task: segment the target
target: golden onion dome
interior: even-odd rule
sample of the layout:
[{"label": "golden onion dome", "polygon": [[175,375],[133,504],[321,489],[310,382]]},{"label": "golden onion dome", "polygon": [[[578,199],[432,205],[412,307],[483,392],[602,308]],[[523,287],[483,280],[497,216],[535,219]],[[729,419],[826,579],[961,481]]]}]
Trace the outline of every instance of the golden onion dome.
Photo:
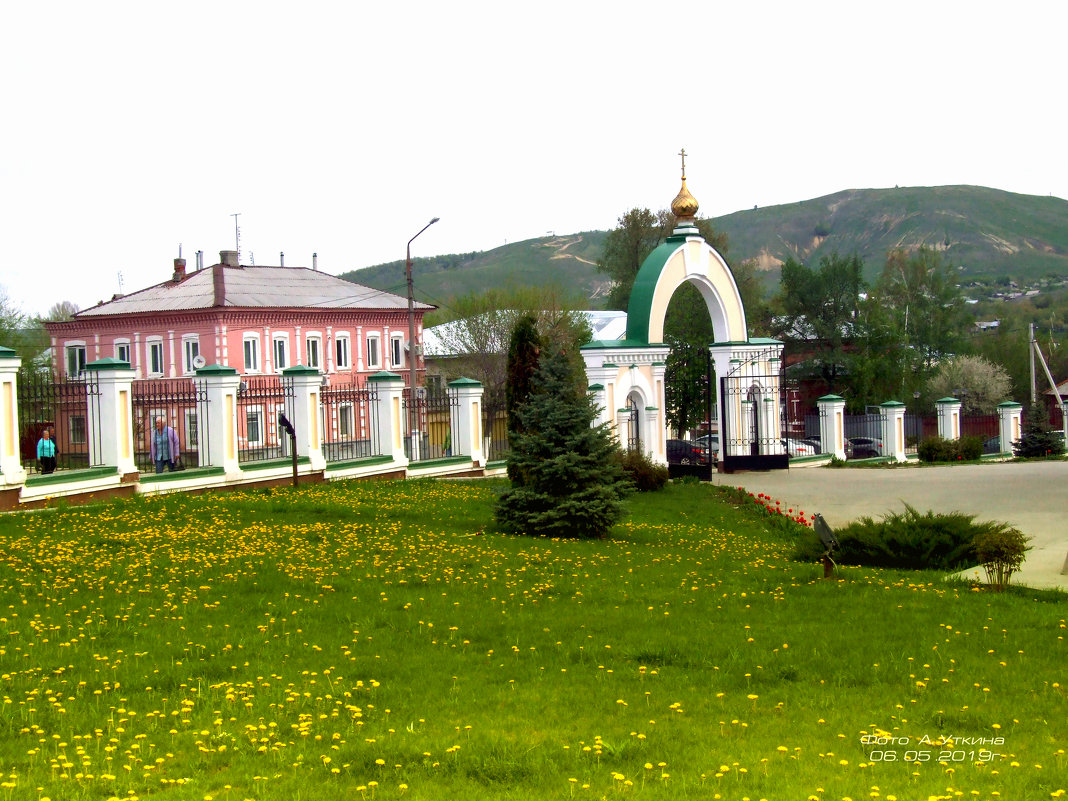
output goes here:
[{"label": "golden onion dome", "polygon": [[686,186],[686,180],[683,176],[681,189],[671,204],[671,209],[676,218],[685,219],[691,219],[696,216],[699,206],[697,200],[689,191]]}]

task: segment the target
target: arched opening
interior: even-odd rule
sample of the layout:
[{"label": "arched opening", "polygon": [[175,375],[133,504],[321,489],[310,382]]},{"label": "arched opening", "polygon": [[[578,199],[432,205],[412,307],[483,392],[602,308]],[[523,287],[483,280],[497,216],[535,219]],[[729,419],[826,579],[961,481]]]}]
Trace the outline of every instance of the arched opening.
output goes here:
[{"label": "arched opening", "polygon": [[640,424],[640,398],[636,392],[632,392],[628,395],[626,404],[627,414],[627,441],[626,446],[628,450],[641,451],[642,440]]}]

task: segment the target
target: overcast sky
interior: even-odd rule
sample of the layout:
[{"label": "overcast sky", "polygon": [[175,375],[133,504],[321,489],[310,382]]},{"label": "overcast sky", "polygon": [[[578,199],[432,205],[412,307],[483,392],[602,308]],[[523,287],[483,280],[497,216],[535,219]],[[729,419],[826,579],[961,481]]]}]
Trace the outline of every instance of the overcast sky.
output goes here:
[{"label": "overcast sky", "polygon": [[240,212],[242,263],[306,265],[318,251],[320,269],[334,273],[403,258],[407,241],[434,215],[442,219],[413,244],[413,256],[481,250],[546,234],[610,228],[628,207],[666,208],[679,188],[679,149],[686,148],[688,184],[706,216],[817,197],[848,188],[965,184],[1068,198],[1064,82],[1068,2],[678,2],[332,2],[60,2],[7,2],[0,31],[0,285],[15,306],[35,314],[64,299],[85,308],[120,291],[131,292],[169,278],[180,243],[191,270],[198,249],[210,265],[235,244],[233,213]]}]

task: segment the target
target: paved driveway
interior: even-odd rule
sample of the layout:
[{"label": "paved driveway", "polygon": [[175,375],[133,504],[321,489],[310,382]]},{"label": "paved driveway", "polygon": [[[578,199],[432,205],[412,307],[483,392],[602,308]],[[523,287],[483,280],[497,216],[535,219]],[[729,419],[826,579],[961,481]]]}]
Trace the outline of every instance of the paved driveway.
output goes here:
[{"label": "paved driveway", "polygon": [[886,512],[902,512],[906,503],[919,511],[964,512],[982,519],[1009,522],[1034,539],[1020,574],[1013,579],[1032,586],[1068,588],[1068,575],[1062,575],[1068,555],[1068,461],[1005,463],[1001,462],[953,466],[910,466],[891,469],[804,467],[787,470],[716,475],[713,483],[744,487],[751,493],[763,492],[789,506],[810,513],[820,512],[833,528],[863,516],[881,517]]}]

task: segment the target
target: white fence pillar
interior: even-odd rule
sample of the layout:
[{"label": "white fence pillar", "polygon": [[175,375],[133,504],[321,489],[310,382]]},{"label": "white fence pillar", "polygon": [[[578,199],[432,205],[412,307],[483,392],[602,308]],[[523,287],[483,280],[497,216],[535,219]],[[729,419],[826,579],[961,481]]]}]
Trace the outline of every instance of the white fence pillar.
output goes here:
[{"label": "white fence pillar", "polygon": [[1019,440],[1022,435],[1022,406],[1018,403],[1007,401],[998,405],[999,423],[999,453],[1013,453],[1013,443]]},{"label": "white fence pillar", "polygon": [[462,378],[448,383],[457,404],[451,409],[451,429],[452,455],[470,455],[473,463],[484,467],[486,462],[482,440],[482,405],[483,387],[481,383],[473,379]]},{"label": "white fence pillar", "polygon": [[905,405],[897,401],[889,401],[881,404],[880,409],[882,429],[882,455],[888,457],[894,461],[903,462],[907,459],[905,452],[906,441],[904,427]]},{"label": "white fence pillar", "polygon": [[961,424],[960,418],[961,402],[958,398],[947,397],[936,401],[938,434],[942,439],[955,441],[960,438]]},{"label": "white fence pillar", "polygon": [[846,460],[844,424],[845,399],[836,395],[827,395],[817,399],[817,404],[819,416],[821,451],[842,460]]},{"label": "white fence pillar", "polygon": [[373,384],[377,388],[378,406],[377,413],[379,446],[383,455],[391,457],[395,463],[401,466],[407,466],[408,459],[404,452],[403,431],[404,424],[402,402],[404,383],[402,376],[386,371],[381,371],[370,376],[367,380],[369,384]]},{"label": "white fence pillar", "polygon": [[296,448],[298,457],[308,457],[310,469],[314,471],[326,469],[326,462],[322,447],[320,397],[322,377],[317,369],[301,366],[295,366],[282,370],[284,379],[292,381],[293,391],[293,420],[291,420],[296,432]]},{"label": "white fence pillar", "polygon": [[26,479],[26,472],[21,465],[17,399],[17,373],[22,361],[11,348],[0,347],[0,486],[14,486],[23,484]]},{"label": "white fence pillar", "polygon": [[212,365],[196,370],[197,379],[204,379],[208,419],[207,434],[208,443],[207,450],[211,466],[223,468],[225,476],[239,476],[241,472],[238,456],[237,394],[240,383],[240,377],[235,369],[218,365]]},{"label": "white fence pillar", "polygon": [[136,374],[126,361],[108,357],[87,364],[85,369],[94,374],[99,393],[98,403],[89,402],[88,407],[88,437],[100,437],[100,443],[89,442],[89,454],[98,454],[103,465],[116,466],[120,476],[139,473],[134,454],[132,412],[132,382]]}]

